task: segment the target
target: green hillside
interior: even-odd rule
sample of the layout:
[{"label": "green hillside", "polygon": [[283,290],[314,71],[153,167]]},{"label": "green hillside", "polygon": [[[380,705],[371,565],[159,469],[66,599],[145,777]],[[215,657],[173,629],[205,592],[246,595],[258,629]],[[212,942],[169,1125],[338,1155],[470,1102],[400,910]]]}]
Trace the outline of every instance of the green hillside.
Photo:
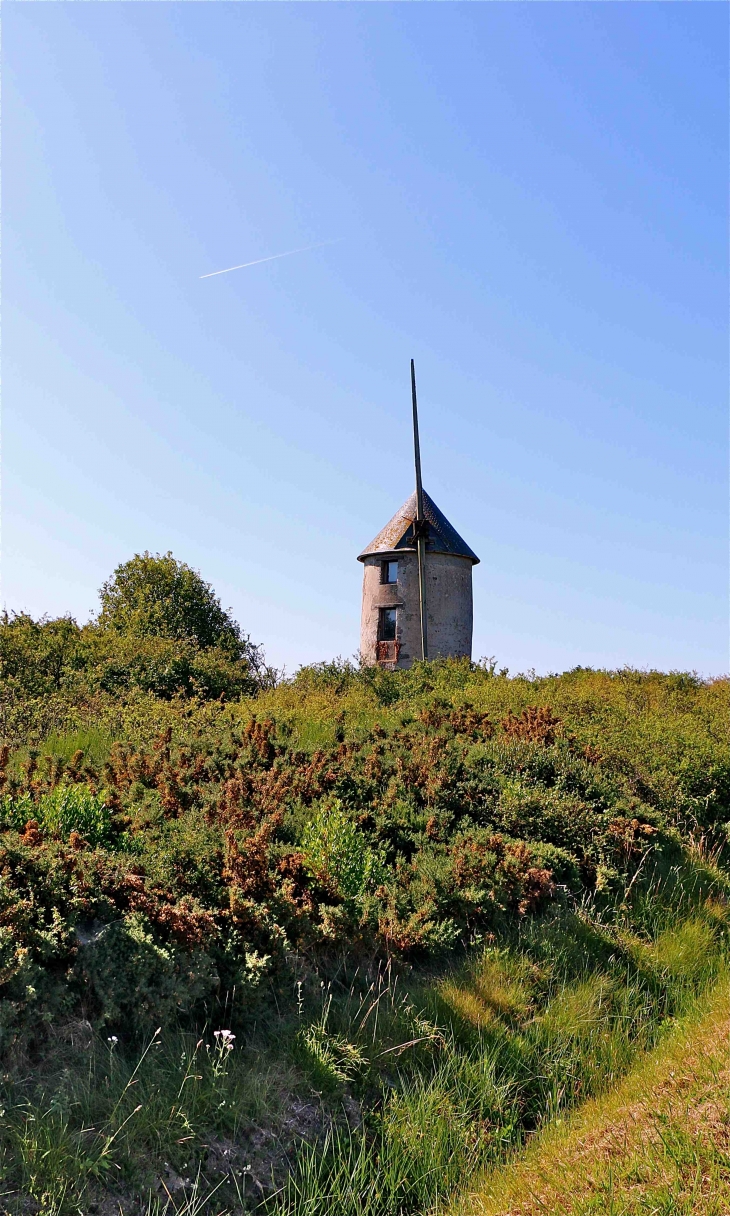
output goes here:
[{"label": "green hillside", "polygon": [[489,663],[435,662],[402,673],[325,663],[278,682],[260,653],[173,564],[162,571],[189,597],[170,619],[133,594],[111,581],[100,618],[88,626],[8,617],[0,628],[2,687],[0,934],[3,1201],[9,1212],[264,1212],[271,1216],[401,1216],[432,1211],[484,1168],[513,1153],[532,1132],[617,1079],[725,974],[728,926],[730,789],[730,682],[677,673],[576,670],[556,676],[511,675]]}]

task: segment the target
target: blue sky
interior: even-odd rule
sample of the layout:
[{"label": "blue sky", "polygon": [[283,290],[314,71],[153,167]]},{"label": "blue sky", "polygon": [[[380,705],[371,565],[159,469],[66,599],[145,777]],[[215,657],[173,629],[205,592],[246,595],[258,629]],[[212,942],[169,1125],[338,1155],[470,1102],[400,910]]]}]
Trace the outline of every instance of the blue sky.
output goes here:
[{"label": "blue sky", "polygon": [[[728,671],[727,8],[724,4],[107,3],[3,5],[3,601],[10,609],[88,617],[112,568],[139,550],[168,551],[199,569],[277,666],[353,654],[358,647],[361,571],[356,555],[412,491],[408,361],[417,363],[425,487],[476,551],[474,656],[493,655],[512,670],[560,670],[577,664]],[[210,279],[202,274],[306,245],[337,243]]]}]

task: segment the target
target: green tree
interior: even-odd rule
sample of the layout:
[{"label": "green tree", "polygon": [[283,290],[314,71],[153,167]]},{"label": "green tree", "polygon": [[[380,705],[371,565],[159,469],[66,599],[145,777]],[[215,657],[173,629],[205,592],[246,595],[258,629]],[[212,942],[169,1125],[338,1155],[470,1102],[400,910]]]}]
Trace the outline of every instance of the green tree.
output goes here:
[{"label": "green tree", "polygon": [[144,552],[119,565],[100,590],[101,610],[98,620],[100,626],[129,636],[166,638],[195,642],[201,649],[218,648],[233,659],[246,660],[255,668],[261,665],[259,650],[224,609],[210,584],[188,565],[175,559],[170,552],[163,555]]},{"label": "green tree", "polygon": [[101,693],[115,695],[139,688],[165,700],[180,694],[210,699],[254,696],[259,689],[276,684],[277,673],[265,665],[262,649],[252,643],[222,606],[210,585],[195,571],[169,554],[163,556],[144,553],[119,566],[101,590],[101,611],[98,618],[80,627],[72,617],[35,619],[26,613],[0,613],[0,709],[43,700],[56,695],[83,698]]},{"label": "green tree", "polygon": [[4,613],[0,617],[0,683],[4,687],[15,687],[33,695],[40,695],[60,689],[65,683],[69,673],[83,668],[85,662],[82,631],[74,619],[68,616],[51,619],[44,617],[36,620],[27,613]]}]

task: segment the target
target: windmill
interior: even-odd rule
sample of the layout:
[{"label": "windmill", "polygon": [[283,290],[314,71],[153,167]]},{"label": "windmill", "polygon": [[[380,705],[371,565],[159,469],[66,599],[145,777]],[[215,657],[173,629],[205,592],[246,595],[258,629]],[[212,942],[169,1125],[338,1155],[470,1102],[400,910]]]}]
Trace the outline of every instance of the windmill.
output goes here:
[{"label": "windmill", "polygon": [[471,657],[473,615],[472,568],[480,561],[425,491],[422,484],[418,411],[414,360],[410,362],[416,487],[413,494],[357,558],[364,564],[360,654],[364,664],[398,668],[409,668],[414,661],[446,657]]}]

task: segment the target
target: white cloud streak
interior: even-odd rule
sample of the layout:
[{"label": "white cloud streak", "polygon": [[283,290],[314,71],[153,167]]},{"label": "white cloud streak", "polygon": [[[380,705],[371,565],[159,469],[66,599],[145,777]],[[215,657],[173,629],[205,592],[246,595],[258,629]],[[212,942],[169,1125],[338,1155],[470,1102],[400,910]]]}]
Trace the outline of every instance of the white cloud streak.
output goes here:
[{"label": "white cloud streak", "polygon": [[227,268],[200,276],[200,279],[204,279],[236,270],[253,266],[266,262],[289,256],[298,253],[313,250],[321,247],[338,243],[345,238],[338,238],[336,239],[323,242],[263,258],[246,263]]}]

